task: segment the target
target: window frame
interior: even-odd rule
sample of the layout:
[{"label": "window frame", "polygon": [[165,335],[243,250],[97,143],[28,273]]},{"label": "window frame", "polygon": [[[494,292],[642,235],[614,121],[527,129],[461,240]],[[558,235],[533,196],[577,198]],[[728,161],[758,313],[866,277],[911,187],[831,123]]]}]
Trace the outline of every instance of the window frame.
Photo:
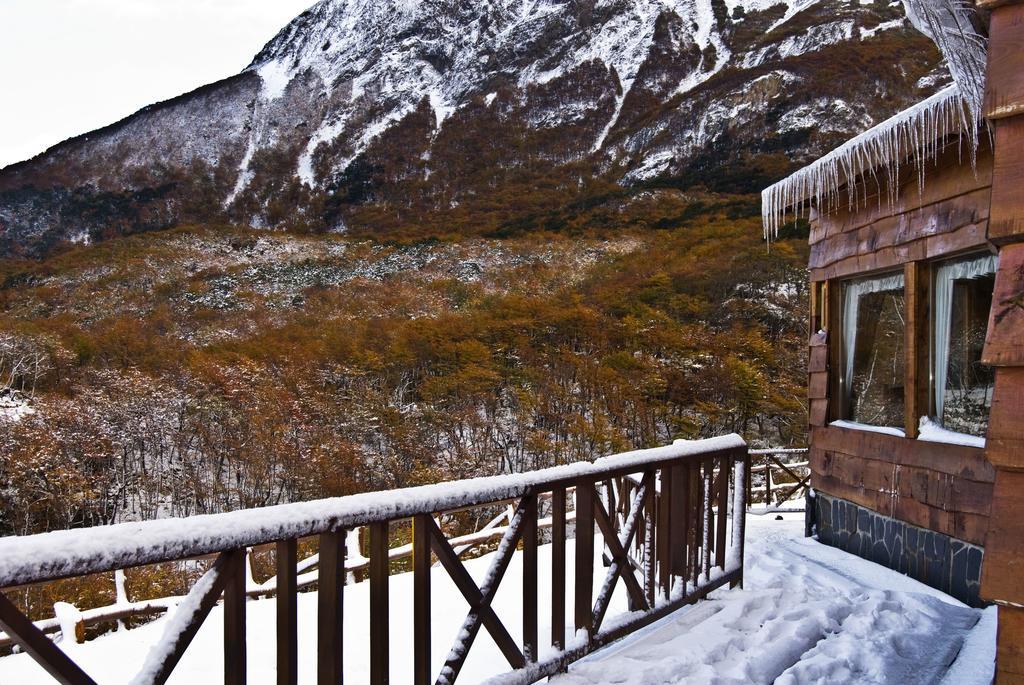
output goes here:
[{"label": "window frame", "polygon": [[[857,320],[859,316],[859,298],[873,293],[895,291],[901,292],[906,306],[908,299],[906,274],[904,269],[894,269],[872,274],[861,274],[839,281],[838,314],[839,334],[837,343],[839,352],[837,356],[838,366],[835,370],[838,399],[832,423],[843,427],[891,433],[897,432],[905,437],[905,421],[896,426],[881,425],[858,422],[853,419],[852,388],[854,365],[852,355],[857,343]],[[850,290],[853,286],[863,291],[858,293],[856,307],[851,300]],[[904,361],[904,386],[910,373]]]},{"label": "window frame", "polygon": [[[973,272],[968,268],[972,263],[990,267],[982,271],[978,271],[976,277],[998,274],[999,258],[997,254],[976,251],[970,253],[948,256],[929,262],[931,274],[928,285],[928,402],[923,408],[925,413],[915,418],[919,423],[926,419],[945,433],[950,440],[955,442],[959,437],[972,441],[984,441],[985,435],[978,436],[949,429],[943,425],[939,401],[940,383],[945,386],[944,379],[948,378],[950,360],[947,353],[945,374],[939,372],[939,357],[938,350],[944,336],[947,349],[951,342],[951,329],[953,301],[952,293],[956,281]],[[944,331],[940,326],[940,280],[948,277],[942,271],[950,269],[948,281],[949,294],[947,300],[948,307],[944,317],[947,324]]]}]

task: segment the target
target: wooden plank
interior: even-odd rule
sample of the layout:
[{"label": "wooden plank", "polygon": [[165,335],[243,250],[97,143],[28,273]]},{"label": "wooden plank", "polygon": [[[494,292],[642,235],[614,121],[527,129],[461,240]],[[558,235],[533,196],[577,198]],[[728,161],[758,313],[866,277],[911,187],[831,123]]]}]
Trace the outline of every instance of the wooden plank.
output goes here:
[{"label": "wooden plank", "polygon": [[811,347],[809,351],[808,370],[809,374],[826,373],[829,367],[828,362],[828,349],[825,347]]},{"label": "wooden plank", "polygon": [[96,685],[95,681],[90,677],[28,619],[18,609],[4,594],[0,592],[0,626],[7,634],[15,639],[18,645],[36,661],[54,680],[63,685]]},{"label": "wooden plank", "polygon": [[[912,209],[905,213],[886,216],[853,230],[833,235],[813,246],[810,251],[809,264],[810,269],[819,269],[854,258],[858,258],[861,272],[890,267],[891,263],[862,261],[866,259],[876,259],[883,254],[896,254],[891,251],[898,246],[923,239],[931,239],[955,233],[964,226],[985,226],[989,218],[990,187],[982,187],[957,196],[948,196],[926,206]],[[967,178],[972,176],[970,165],[966,165],[958,174]],[[984,244],[985,237],[982,233],[979,243]]]},{"label": "wooden plank", "polygon": [[245,685],[247,679],[246,664],[247,641],[246,630],[246,549],[231,552],[231,563],[224,569],[227,576],[224,592],[224,685]]},{"label": "wooden plank", "polygon": [[666,600],[670,597],[671,589],[671,549],[670,545],[672,524],[671,507],[671,502],[674,490],[672,468],[665,467],[660,470],[660,492],[658,498],[657,528],[656,537],[659,589],[661,596]]},{"label": "wooden plank", "polygon": [[924,186],[920,186],[917,172],[913,165],[908,164],[901,168],[899,182],[900,190],[895,203],[890,203],[887,191],[881,199],[877,194],[870,195],[852,208],[844,202],[825,213],[819,214],[818,221],[827,237],[858,231],[862,228],[892,217],[911,218],[927,213],[932,204],[970,194],[978,190],[990,187],[992,182],[992,150],[987,140],[983,137],[978,148],[975,169],[964,162],[965,152],[957,140],[950,141],[940,153],[926,175]]},{"label": "wooden plank", "polygon": [[671,522],[669,532],[669,547],[671,574],[678,576],[686,576],[686,554],[688,545],[687,534],[689,527],[686,517],[688,492],[685,485],[689,480],[689,471],[692,467],[688,463],[672,467],[672,483],[673,491],[670,503],[670,514]]},{"label": "wooden plank", "polygon": [[808,419],[808,423],[810,427],[819,426],[823,426],[827,425],[829,418],[829,399],[813,399],[809,401]]},{"label": "wooden plank", "polygon": [[1024,366],[1024,243],[1003,246],[999,252],[999,265],[993,295],[993,305],[991,310],[982,361],[986,364],[994,366]]},{"label": "wooden plank", "polygon": [[337,531],[321,534],[319,538],[320,542],[318,578],[318,647],[317,661],[318,685],[338,685],[343,683],[343,610],[345,575],[345,545],[346,531],[342,529]]},{"label": "wooden plank", "polygon": [[983,562],[981,594],[985,599],[1024,605],[1024,472],[999,470],[996,479],[989,530],[985,544],[986,552]]},{"label": "wooden plank", "polygon": [[996,381],[990,416],[986,456],[998,468],[1024,469],[1024,390],[1024,367],[1001,367],[996,370]]},{"label": "wooden plank", "polygon": [[[815,373],[810,373],[808,377],[808,398],[811,400],[822,400],[828,398],[828,376],[827,372],[817,372]],[[827,348],[823,347],[821,348],[827,355]]]},{"label": "wooden plank", "polygon": [[[632,602],[643,610],[648,609],[644,595],[643,590],[636,579],[635,573],[629,559],[627,551],[636,532],[635,523],[627,532],[625,544],[621,542],[608,514],[599,500],[595,500],[594,510],[595,514],[595,519],[603,535],[606,544],[612,557],[613,564],[608,576],[615,574],[622,579]],[[594,631],[598,631],[604,612],[607,608],[606,602],[594,616]],[[604,600],[610,600],[610,593]],[[613,585],[616,580],[612,578]]]},{"label": "wooden plank", "polygon": [[538,516],[537,498],[534,493],[524,498],[524,519],[522,537],[523,555],[522,553],[523,567],[522,596],[523,608],[523,653],[526,663],[535,663],[538,658],[538,548],[537,522]]},{"label": "wooden plank", "polygon": [[645,473],[644,480],[650,493],[645,502],[644,521],[644,542],[643,540],[645,595],[649,606],[654,607],[656,599],[656,555],[655,551],[656,539],[656,520],[657,514],[656,505],[657,501],[655,485],[657,476],[653,470],[649,470]]},{"label": "wooden plank", "polygon": [[277,543],[276,565],[277,579],[276,614],[277,640],[277,685],[297,685],[297,558],[297,540],[289,539]]},{"label": "wooden plank", "polygon": [[820,449],[906,466],[922,468],[980,482],[994,482],[995,470],[986,457],[986,451],[978,448],[958,445],[910,440],[884,434],[830,426],[812,428],[811,445]]},{"label": "wooden plank", "polygon": [[574,593],[574,615],[576,631],[585,630],[589,636],[593,634],[592,615],[593,587],[594,539],[594,485],[592,479],[580,479],[576,485],[576,527]]},{"label": "wooden plank", "polygon": [[928,293],[930,289],[930,269],[927,263],[919,262],[911,262],[905,265],[906,322],[905,333],[905,366],[906,372],[905,395],[905,432],[908,439],[917,439],[920,418],[930,414],[929,400],[930,384],[929,353],[928,340],[931,329]]},{"label": "wooden plank", "polygon": [[828,303],[830,328],[826,330],[827,336],[827,361],[826,370],[831,369],[829,376],[829,382],[827,416],[825,422],[836,420],[844,416],[845,408],[845,399],[841,383],[842,355],[842,337],[841,333],[843,324],[842,307],[843,288],[841,282],[837,280],[829,280],[827,289],[829,298]]},{"label": "wooden plank", "polygon": [[909,262],[942,257],[969,250],[979,249],[987,246],[988,219],[979,222],[960,227],[948,233],[922,238],[902,244],[883,248],[867,255],[860,255],[847,258],[824,267],[811,267],[810,274],[812,280],[832,279],[842,279],[869,275],[869,272],[883,272],[900,267]]},{"label": "wooden plank", "polygon": [[991,241],[998,244],[1019,241],[1024,238],[1024,193],[1020,192],[1024,184],[1024,156],[1019,153],[1024,147],[1024,117],[1018,116],[995,121],[995,156],[990,219],[988,236]]},{"label": "wooden plank", "polygon": [[993,121],[1024,114],[1024,60],[1020,48],[1024,43],[1024,8],[1018,4],[1011,4],[992,11],[989,24],[988,62],[984,108],[986,118]]},{"label": "wooden plank", "polygon": [[565,590],[566,573],[565,569],[566,559],[566,488],[556,488],[552,494],[552,591],[551,644],[558,650],[563,649],[565,645],[565,607],[566,603]]},{"label": "wooden plank", "polygon": [[431,521],[429,515],[418,515],[413,520],[413,581],[414,585],[413,604],[414,649],[413,678],[414,685],[428,685],[432,682],[431,657],[431,638],[432,634],[431,615],[431,554],[430,527]]},{"label": "wooden plank", "polygon": [[1024,607],[1003,605],[998,608],[997,648],[996,663],[997,671],[995,685],[1020,685],[1024,680]]},{"label": "wooden plank", "polygon": [[521,506],[503,540],[503,553],[494,559],[488,573],[488,585],[482,590],[478,588],[442,532],[430,518],[426,521],[430,534],[432,549],[447,572],[470,606],[470,610],[459,632],[459,638],[448,655],[438,683],[454,683],[463,666],[481,625],[485,626],[499,649],[513,669],[523,668],[526,664],[522,653],[494,611],[491,604],[506,570],[515,551],[517,542],[521,536],[523,520]]},{"label": "wooden plank", "polygon": [[690,582],[697,585],[703,564],[702,556],[705,548],[704,511],[703,505],[704,499],[704,484],[699,461],[688,468],[688,481],[686,490],[690,499],[690,505],[687,509],[690,517],[685,530],[693,532],[693,538],[690,547]]},{"label": "wooden plank", "polygon": [[726,562],[726,540],[729,498],[729,483],[731,463],[731,459],[723,456],[719,464],[717,529],[716,534],[716,565],[724,571]]},{"label": "wooden plank", "polygon": [[370,580],[370,685],[387,685],[390,676],[389,637],[389,594],[390,564],[388,552],[390,546],[389,533],[389,526],[387,522],[380,522],[369,525],[370,541],[370,564],[369,568]]},{"label": "wooden plank", "polygon": [[174,645],[151,681],[155,685],[163,685],[168,679],[210,612],[224,592],[229,580],[230,572],[240,557],[244,560],[244,551],[235,550],[219,554],[209,573],[213,578],[213,582],[200,597],[199,606],[188,625],[183,627],[174,640]]}]

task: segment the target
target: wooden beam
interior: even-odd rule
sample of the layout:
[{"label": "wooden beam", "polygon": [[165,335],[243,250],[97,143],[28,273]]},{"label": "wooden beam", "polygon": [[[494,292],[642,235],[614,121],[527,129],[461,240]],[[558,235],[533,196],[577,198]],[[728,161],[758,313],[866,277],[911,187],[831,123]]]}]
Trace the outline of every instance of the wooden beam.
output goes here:
[{"label": "wooden beam", "polygon": [[724,571],[726,564],[726,554],[727,516],[729,505],[729,483],[731,464],[731,460],[728,456],[720,458],[718,494],[718,507],[716,541],[716,565]]},{"label": "wooden beam", "polygon": [[10,636],[55,680],[63,685],[96,685],[95,681],[91,678],[27,618],[18,609],[6,596],[0,593],[0,627]]},{"label": "wooden beam", "polygon": [[566,563],[566,488],[556,488],[552,494],[552,595],[551,642],[555,649],[560,650],[565,647],[565,613],[566,599],[565,595]]},{"label": "wooden beam", "polygon": [[454,683],[463,665],[482,623],[486,628],[512,668],[517,669],[525,665],[525,658],[490,605],[510,562],[521,534],[523,517],[520,510],[514,518],[512,525],[502,543],[504,553],[495,557],[487,574],[490,584],[481,591],[470,576],[439,528],[431,519],[428,524],[431,536],[431,545],[440,562],[471,607],[459,634],[464,636],[450,652],[438,682],[445,683]]},{"label": "wooden beam", "polygon": [[931,328],[929,299],[930,283],[930,269],[926,262],[910,262],[904,267],[906,301],[905,354],[906,383],[904,391],[905,397],[905,422],[904,429],[908,439],[917,439],[920,418],[930,415],[930,358],[928,341]]},{"label": "wooden beam", "polygon": [[225,570],[227,577],[224,592],[224,685],[245,685],[247,677],[246,592],[246,550],[242,549],[231,553],[231,563]]},{"label": "wooden beam", "polygon": [[594,537],[594,484],[592,479],[582,479],[576,483],[576,510],[575,575],[574,591],[575,595],[574,610],[576,631],[585,630],[589,636],[593,635],[592,612],[593,589]]},{"label": "wooden beam", "polygon": [[991,215],[989,224],[988,237],[993,243],[999,244],[1024,241],[1024,193],[1019,192],[1024,185],[1024,156],[1020,152],[1024,147],[1024,115],[996,121],[995,126],[995,147],[994,172],[991,199]]},{"label": "wooden beam", "polygon": [[276,560],[277,572],[276,617],[277,633],[277,685],[297,685],[298,678],[297,635],[297,540],[289,539],[277,543],[277,556]]},{"label": "wooden beam", "polygon": [[988,58],[986,88],[984,106],[985,118],[994,121],[1024,114],[1024,58],[1021,54],[1021,47],[1024,43],[1024,4],[1006,4],[991,13],[989,24]]},{"label": "wooden beam", "polygon": [[657,552],[659,593],[666,600],[670,597],[672,568],[671,563],[671,548],[670,544],[672,523],[671,510],[671,502],[673,495],[673,470],[669,467],[663,467],[660,472],[660,491],[658,495],[658,503],[656,541]]},{"label": "wooden beam", "polygon": [[843,366],[842,361],[843,352],[842,347],[842,328],[844,324],[842,314],[842,303],[843,289],[840,280],[829,280],[828,285],[828,319],[830,328],[826,329],[827,337],[826,342],[827,350],[827,369],[829,376],[829,400],[826,423],[845,418],[846,402],[842,377]]},{"label": "wooden beam", "polygon": [[320,554],[318,592],[318,685],[340,685],[343,681],[343,615],[345,575],[346,533],[344,529],[320,535]]},{"label": "wooden beam", "polygon": [[431,657],[431,550],[430,527],[433,523],[429,515],[418,515],[413,520],[413,574],[414,592],[413,596],[414,652],[414,669],[413,681],[414,685],[428,685],[432,682]]},{"label": "wooden beam", "polygon": [[[171,648],[150,682],[154,685],[163,685],[168,679],[210,612],[224,592],[233,568],[241,557],[244,563],[244,550],[234,550],[219,554],[208,574],[212,574],[212,582],[200,595],[197,608],[188,623],[181,627],[177,635],[173,636]],[[191,592],[196,592],[196,588]]]},{"label": "wooden beam", "polygon": [[389,526],[386,521],[370,525],[370,685],[389,685],[389,592],[390,566],[388,554],[389,544]]},{"label": "wooden beam", "polygon": [[536,494],[526,495],[523,501],[523,521],[522,539],[523,553],[522,557],[523,565],[522,595],[523,613],[523,653],[526,663],[535,663],[538,658],[538,531],[537,527],[538,513],[538,504]]},{"label": "wooden beam", "polygon": [[648,606],[654,606],[656,599],[656,519],[657,515],[656,504],[656,492],[655,488],[656,476],[654,470],[648,470],[645,474],[644,479],[649,489],[650,493],[645,502],[644,527],[644,578],[645,584],[644,588]]}]

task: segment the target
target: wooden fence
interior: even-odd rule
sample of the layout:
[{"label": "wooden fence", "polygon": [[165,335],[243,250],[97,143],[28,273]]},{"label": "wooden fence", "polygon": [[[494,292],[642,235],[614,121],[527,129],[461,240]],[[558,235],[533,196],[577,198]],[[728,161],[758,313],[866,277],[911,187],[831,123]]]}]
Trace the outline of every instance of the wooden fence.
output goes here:
[{"label": "wooden fence", "polygon": [[[744,515],[746,500],[747,449],[740,437],[726,436],[534,472],[215,515],[0,539],[0,590],[152,564],[214,556],[212,566],[180,603],[162,642],[152,647],[138,682],[165,683],[215,604],[224,603],[224,683],[246,683],[246,597],[276,595],[278,683],[292,685],[298,680],[297,595],[303,585],[317,587],[317,683],[343,683],[343,589],[350,572],[364,569],[370,582],[369,641],[370,682],[375,685],[389,682],[389,578],[393,559],[411,558],[414,593],[410,619],[414,630],[413,681],[416,685],[455,683],[481,627],[490,634],[511,669],[501,682],[530,683],[566,669],[570,663],[725,585],[742,582]],[[95,682],[0,591],[0,628],[59,682],[78,685]],[[441,669],[435,669],[431,659],[431,568],[436,558],[471,607]],[[552,655],[539,659],[538,547],[541,529],[550,528],[552,592],[550,614]],[[435,520],[438,515],[497,505],[512,506],[506,525],[493,525],[469,535],[447,538]],[[521,616],[499,616],[491,604],[517,549],[523,565]],[[459,557],[470,545],[499,540],[482,587],[474,582]],[[255,587],[246,565],[246,549],[266,545],[276,549],[276,577]],[[369,555],[347,561],[346,532],[364,525],[369,533]],[[625,587],[631,611],[608,628],[605,620],[612,594],[619,582]],[[595,529],[600,533],[608,572],[594,594]],[[411,521],[412,544],[389,548],[390,526]],[[567,640],[566,593],[568,572],[573,575],[573,639]],[[316,556],[299,561],[297,540],[314,536],[320,541]],[[522,622],[522,642],[517,644],[505,626],[515,618]],[[570,559],[565,551],[571,523],[575,531],[575,551]]]},{"label": "wooden fence", "polygon": [[786,449],[773,448],[750,450],[751,467],[747,473],[747,503],[749,507],[759,503],[769,510],[779,507],[795,498],[804,496],[810,488],[811,469],[806,448]]}]

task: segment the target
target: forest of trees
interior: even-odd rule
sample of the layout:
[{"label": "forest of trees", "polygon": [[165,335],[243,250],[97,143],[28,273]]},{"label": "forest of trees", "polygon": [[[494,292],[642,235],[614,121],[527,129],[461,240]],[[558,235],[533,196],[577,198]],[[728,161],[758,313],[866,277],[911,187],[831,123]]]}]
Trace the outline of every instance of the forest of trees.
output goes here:
[{"label": "forest of trees", "polygon": [[[765,246],[748,198],[700,202],[675,191],[658,191],[625,211],[634,231],[567,235],[539,233],[501,240],[386,243],[197,227],[123,238],[34,262],[0,262],[0,380],[8,397],[18,397],[31,411],[0,417],[0,534],[21,534],[129,520],[208,513],[588,460],[622,450],[735,431],[760,444],[795,445],[804,439],[805,242],[798,238]],[[401,266],[410,253],[420,261]]]}]

